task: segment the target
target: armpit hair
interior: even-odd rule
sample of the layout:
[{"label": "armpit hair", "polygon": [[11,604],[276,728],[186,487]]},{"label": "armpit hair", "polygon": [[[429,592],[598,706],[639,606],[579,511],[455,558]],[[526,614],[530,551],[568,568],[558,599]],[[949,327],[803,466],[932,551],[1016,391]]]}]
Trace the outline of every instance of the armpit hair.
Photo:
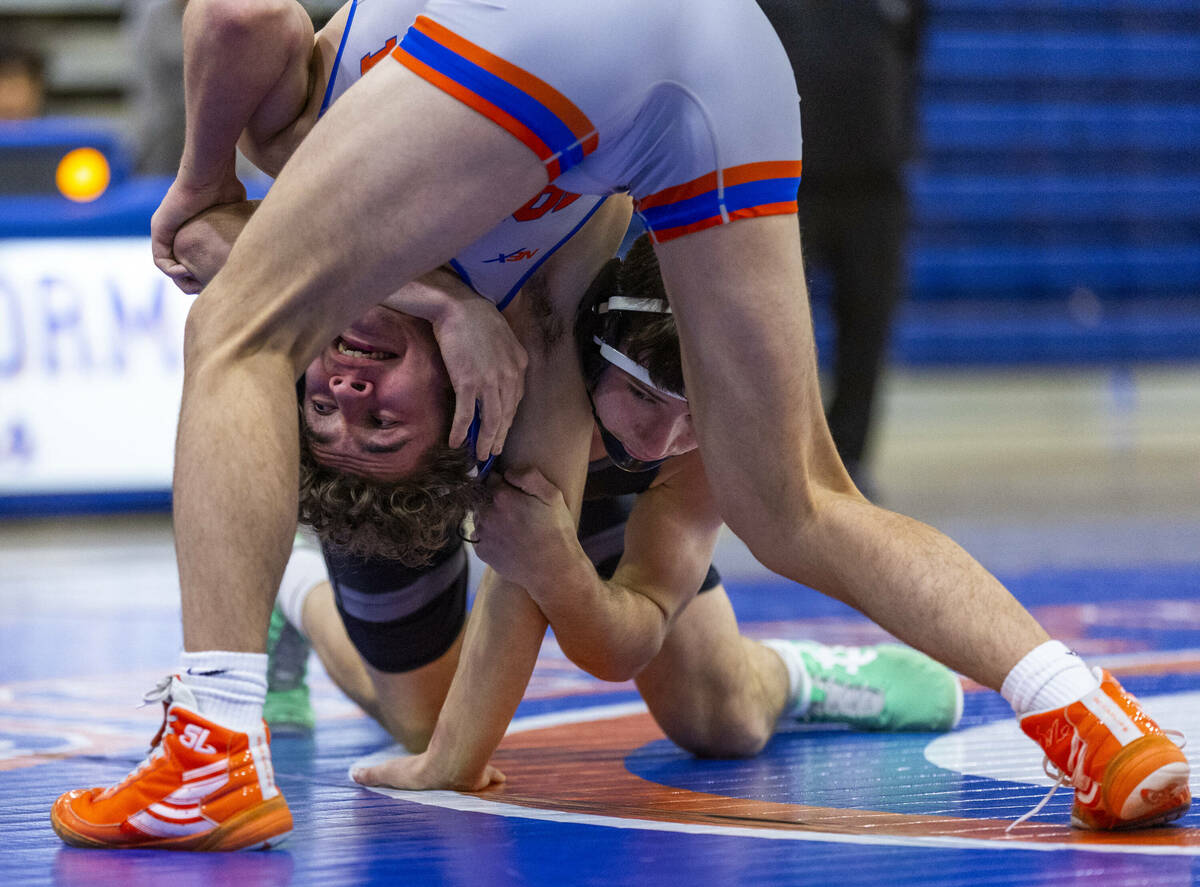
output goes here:
[{"label": "armpit hair", "polygon": [[539,268],[523,286],[519,297],[526,301],[528,315],[537,335],[539,346],[544,353],[549,353],[567,332],[567,326],[563,319],[554,311],[547,275],[544,268]]}]

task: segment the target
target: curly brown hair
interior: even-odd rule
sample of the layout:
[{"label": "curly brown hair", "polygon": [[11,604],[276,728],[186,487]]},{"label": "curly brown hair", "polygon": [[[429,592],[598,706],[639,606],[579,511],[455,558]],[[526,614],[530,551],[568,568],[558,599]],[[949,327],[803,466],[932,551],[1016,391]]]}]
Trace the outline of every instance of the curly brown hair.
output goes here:
[{"label": "curly brown hair", "polygon": [[414,568],[430,564],[433,555],[445,547],[453,535],[460,535],[464,518],[486,501],[488,494],[484,485],[469,475],[472,465],[465,449],[439,445],[426,455],[420,473],[399,481],[382,481],[325,466],[315,459],[308,444],[307,425],[300,414],[300,481],[299,522],[311,526],[324,544],[339,551],[363,557],[380,557],[396,560]]}]

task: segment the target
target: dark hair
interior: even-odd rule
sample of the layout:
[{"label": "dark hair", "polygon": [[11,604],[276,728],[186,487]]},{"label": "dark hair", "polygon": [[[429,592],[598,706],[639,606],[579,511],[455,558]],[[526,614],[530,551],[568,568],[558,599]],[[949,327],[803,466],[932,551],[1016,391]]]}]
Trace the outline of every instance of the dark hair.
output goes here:
[{"label": "dark hair", "polygon": [[0,68],[21,68],[34,79],[39,81],[43,79],[45,67],[44,57],[40,51],[28,45],[21,45],[4,40],[0,45]]},{"label": "dark hair", "polygon": [[381,481],[326,466],[317,461],[309,447],[307,426],[300,410],[300,460],[299,521],[312,527],[324,544],[340,552],[365,557],[384,557],[414,567],[429,565],[433,556],[447,545],[453,535],[460,535],[465,517],[488,499],[486,487],[468,474],[473,466],[466,450],[439,444],[425,457],[419,473],[399,481]]},{"label": "dark hair", "polygon": [[651,380],[659,387],[680,395],[685,393],[678,333],[673,315],[633,311],[621,311],[620,324],[606,327],[605,316],[597,313],[597,306],[616,295],[669,302],[656,257],[648,235],[641,235],[621,259],[613,259],[602,268],[587,290],[577,313],[575,330],[586,381],[592,388],[607,364],[598,354],[598,347],[591,338],[598,335],[648,370]]}]

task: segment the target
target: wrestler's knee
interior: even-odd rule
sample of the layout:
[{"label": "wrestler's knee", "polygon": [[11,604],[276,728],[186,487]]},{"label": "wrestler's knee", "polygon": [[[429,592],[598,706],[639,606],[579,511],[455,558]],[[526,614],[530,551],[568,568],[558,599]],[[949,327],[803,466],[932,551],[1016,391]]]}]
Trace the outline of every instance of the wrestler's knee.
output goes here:
[{"label": "wrestler's knee", "polygon": [[303,366],[299,361],[299,338],[303,332],[287,322],[281,305],[271,302],[256,304],[222,287],[209,286],[204,289],[192,304],[185,323],[183,348],[185,372],[193,380],[205,370],[220,370],[249,361],[281,361],[298,375]]},{"label": "wrestler's knee", "polygon": [[201,0],[189,4],[189,12],[213,39],[229,41],[270,34],[280,37],[287,34],[297,18],[295,8],[299,5],[292,0]]},{"label": "wrestler's knee", "polygon": [[220,313],[217,309],[216,300],[201,293],[193,303],[187,314],[184,331],[183,346],[185,368],[194,373],[212,353],[221,340],[220,325]]},{"label": "wrestler's knee", "polygon": [[770,739],[772,731],[762,718],[732,716],[734,717],[713,717],[703,724],[678,724],[664,727],[664,732],[680,747],[694,756],[705,758],[737,758],[750,757],[759,753]]},{"label": "wrestler's knee", "polygon": [[731,531],[745,543],[755,558],[768,569],[778,573],[786,565],[785,575],[789,575],[798,561],[804,558],[803,544],[809,528],[815,526],[819,518],[819,512],[812,497],[805,495],[786,497],[777,492],[773,495],[762,496],[749,507],[727,508],[724,502],[720,502],[721,514]]},{"label": "wrestler's knee", "polygon": [[190,307],[185,324],[183,347],[185,369],[189,377],[194,378],[206,370],[214,369],[234,360],[240,354],[252,353],[255,338],[248,324],[235,307],[209,290],[200,294]]}]

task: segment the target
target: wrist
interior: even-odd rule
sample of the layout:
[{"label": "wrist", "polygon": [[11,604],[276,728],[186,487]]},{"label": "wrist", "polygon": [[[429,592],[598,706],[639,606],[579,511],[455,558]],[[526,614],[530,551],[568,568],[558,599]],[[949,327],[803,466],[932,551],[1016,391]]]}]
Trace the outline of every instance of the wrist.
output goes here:
[{"label": "wrist", "polygon": [[472,766],[470,761],[463,757],[460,748],[456,748],[453,743],[439,742],[436,733],[426,750],[419,757],[420,776],[422,783],[436,789],[470,789],[486,765],[486,760],[478,766]]},{"label": "wrist", "polygon": [[430,323],[436,336],[440,335],[446,328],[456,326],[465,315],[469,297],[479,299],[457,277],[439,269],[410,282],[385,299],[384,304],[402,312],[422,319]]},{"label": "wrist", "polygon": [[190,195],[201,196],[218,195],[222,196],[233,195],[219,202],[233,202],[244,198],[244,188],[236,174],[236,154],[231,152],[228,158],[220,161],[209,160],[204,163],[189,150],[185,149],[173,187]]},{"label": "wrist", "polygon": [[524,588],[553,625],[556,616],[565,611],[575,611],[603,589],[604,583],[590,560],[579,544],[577,538],[572,536],[569,547],[562,546],[560,555],[539,561],[539,568],[532,571]]}]

